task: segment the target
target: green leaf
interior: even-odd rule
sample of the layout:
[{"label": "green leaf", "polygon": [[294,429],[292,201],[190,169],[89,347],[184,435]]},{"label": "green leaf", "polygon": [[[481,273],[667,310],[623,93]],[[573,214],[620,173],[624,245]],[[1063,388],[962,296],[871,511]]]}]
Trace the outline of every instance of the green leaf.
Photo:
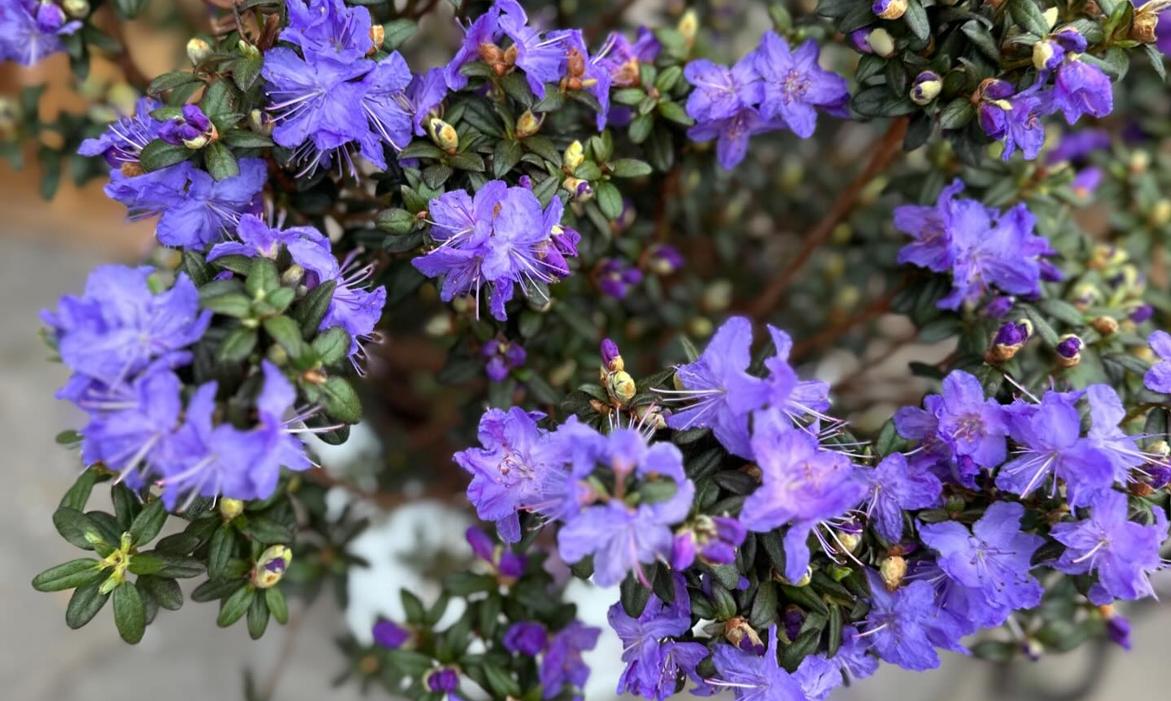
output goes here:
[{"label": "green leaf", "polygon": [[225,316],[237,318],[247,318],[251,316],[251,300],[242,293],[227,293],[211,296],[205,296],[201,294],[200,302],[203,307],[216,313]]},{"label": "green leaf", "polygon": [[218,181],[239,175],[239,167],[235,157],[227,146],[218,140],[207,145],[203,152],[207,169],[214,179]]},{"label": "green leaf", "polygon": [[42,592],[51,592],[74,588],[85,585],[98,579],[102,574],[98,560],[91,558],[80,558],[50,568],[37,575],[32,581],[33,588]]},{"label": "green leaf", "polygon": [[119,17],[126,19],[133,19],[140,13],[147,4],[147,0],[115,0],[115,8]]},{"label": "green leaf", "polygon": [[624,178],[630,178],[650,175],[653,171],[649,164],[640,160],[629,158],[622,158],[609,163],[610,170],[615,177]]},{"label": "green leaf", "polygon": [[909,0],[903,19],[912,33],[920,40],[926,41],[930,35],[930,23],[926,11],[919,0]]},{"label": "green leaf", "polygon": [[135,585],[127,582],[120,585],[113,590],[113,605],[115,624],[122,639],[128,643],[135,644],[139,642],[143,636],[146,625],[146,610],[142,597]]},{"label": "green leaf", "polygon": [[523,150],[520,144],[515,141],[505,139],[497,142],[493,154],[493,174],[495,178],[501,178],[505,175],[519,162],[523,155]]},{"label": "green leaf", "polygon": [[310,346],[318,356],[322,364],[327,366],[336,364],[347,356],[351,343],[350,335],[341,327],[331,327],[317,336]]},{"label": "green leaf", "polygon": [[618,188],[608,181],[601,181],[596,183],[595,188],[595,194],[598,205],[602,212],[608,219],[612,220],[616,219],[622,214],[623,208],[622,196]]},{"label": "green leaf", "polygon": [[85,469],[80,474],[68,491],[63,496],[59,504],[59,508],[68,508],[80,512],[85,508],[94,487],[100,478],[98,471],[91,469]]},{"label": "green leaf", "polygon": [[417,625],[423,623],[426,617],[426,611],[422,602],[419,598],[406,588],[400,589],[400,597],[404,610],[407,622]]},{"label": "green leaf", "polygon": [[950,102],[940,111],[939,120],[942,129],[951,130],[959,129],[967,125],[975,116],[975,109],[967,97],[960,97]]},{"label": "green leaf", "polygon": [[631,141],[637,144],[644,143],[649,136],[654,126],[654,117],[648,114],[643,114],[636,117],[630,124],[628,128],[628,135]]},{"label": "green leaf", "polygon": [[148,595],[163,608],[172,611],[179,610],[183,602],[183,596],[181,588],[176,579],[166,578],[148,575],[138,577],[135,584],[143,593]]},{"label": "green leaf", "polygon": [[181,145],[174,145],[157,139],[147,144],[140,153],[140,163],[147,172],[154,171],[188,160],[194,152]]},{"label": "green leaf", "polygon": [[263,322],[263,327],[266,333],[286,351],[292,358],[298,358],[304,353],[305,343],[302,337],[302,330],[300,325],[288,316],[267,317]]},{"label": "green leaf", "polygon": [[252,353],[258,343],[259,335],[255,329],[241,326],[230,331],[224,338],[217,351],[217,359],[223,363],[234,363],[242,361]]},{"label": "green leaf", "polygon": [[236,547],[235,532],[231,526],[225,523],[218,527],[212,536],[209,547],[207,565],[209,578],[216,579],[225,577],[228,564],[235,555]]},{"label": "green leaf", "polygon": [[147,89],[147,94],[158,97],[162,93],[182,86],[198,82],[198,80],[190,71],[172,71],[161,75],[152,80]]},{"label": "green leaf", "polygon": [[288,623],[288,610],[286,598],[280,588],[275,586],[265,590],[265,602],[273,617],[282,625]]},{"label": "green leaf", "polygon": [[297,306],[291,314],[294,319],[299,322],[302,334],[306,337],[310,337],[316,332],[328,310],[337,282],[331,280],[314,287]]},{"label": "green leaf", "polygon": [[269,611],[266,604],[266,597],[257,592],[253,596],[247,614],[247,627],[250,637],[255,640],[261,638],[266,630],[270,615]]},{"label": "green leaf", "polygon": [[320,386],[322,405],[328,415],[340,421],[347,423],[357,423],[361,418],[362,413],[360,400],[353,388],[346,379],[336,376],[331,376]]},{"label": "green leaf", "polygon": [[128,567],[129,571],[138,575],[152,575],[158,573],[166,566],[166,561],[161,557],[150,553],[132,554]]},{"label": "green leaf", "polygon": [[668,120],[684,126],[692,126],[695,122],[686,112],[683,106],[676,102],[663,100],[658,105],[658,111],[661,116]]},{"label": "green leaf", "polygon": [[1012,18],[1022,29],[1039,37],[1045,37],[1049,32],[1049,26],[1040,7],[1032,0],[1009,0],[1009,11]]},{"label": "green leaf", "polygon": [[220,79],[209,84],[199,105],[203,112],[214,121],[229,115],[235,112],[235,99],[231,85],[225,80]]},{"label": "green leaf", "polygon": [[651,588],[645,586],[636,578],[634,574],[630,572],[620,584],[620,601],[626,614],[632,618],[637,618],[643,613],[652,592]]},{"label": "green leaf", "polygon": [[255,83],[263,66],[263,57],[259,55],[254,56],[246,55],[232,62],[231,69],[232,77],[237,87],[242,91],[247,92]]},{"label": "green leaf", "polygon": [[75,590],[68,604],[65,617],[67,625],[72,629],[79,629],[92,620],[105,604],[110,594],[100,592],[102,581],[95,581],[89,584],[79,587]]},{"label": "green leaf", "polygon": [[52,518],[55,527],[63,538],[77,547],[89,550],[99,543],[109,545],[106,538],[97,524],[85,514],[75,509],[63,506],[55,511]]},{"label": "green leaf", "polygon": [[264,516],[251,516],[241,525],[241,531],[258,542],[268,545],[285,544],[293,541],[293,533],[290,527]]},{"label": "green leaf", "polygon": [[140,546],[151,541],[158,535],[166,521],[168,515],[161,500],[156,498],[151,501],[135,518],[129,529],[133,544]]},{"label": "green leaf", "polygon": [[417,32],[417,24],[413,21],[409,19],[396,19],[384,25],[384,39],[382,48],[388,51],[393,51],[397,49]]},{"label": "green leaf", "polygon": [[228,627],[244,616],[251,604],[253,591],[249,585],[242,585],[223,601],[216,622],[219,627]]},{"label": "green leaf", "polygon": [[232,129],[224,133],[221,137],[220,141],[227,146],[243,149],[256,149],[273,147],[274,143],[271,137],[251,131],[243,129]]}]

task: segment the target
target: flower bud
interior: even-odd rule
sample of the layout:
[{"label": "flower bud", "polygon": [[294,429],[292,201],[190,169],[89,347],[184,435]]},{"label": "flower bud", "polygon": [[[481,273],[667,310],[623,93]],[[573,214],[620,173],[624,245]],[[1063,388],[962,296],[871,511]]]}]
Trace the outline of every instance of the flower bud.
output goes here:
[{"label": "flower bud", "polygon": [[566,170],[571,173],[577,169],[585,161],[584,148],[580,141],[576,140],[567,146],[563,155],[563,165]]},{"label": "flower bud", "polygon": [[681,253],[674,247],[668,244],[654,244],[649,251],[647,266],[651,272],[663,276],[673,274],[682,268],[685,262]]},{"label": "flower bud", "polygon": [[89,15],[91,8],[90,3],[86,0],[64,0],[61,4],[62,8],[67,15],[74,19],[82,19]]},{"label": "flower bud", "polygon": [[562,185],[565,190],[569,192],[572,199],[578,202],[585,202],[592,198],[593,194],[593,190],[588,181],[571,176],[567,176],[563,181]]},{"label": "flower bud", "polygon": [[688,47],[693,46],[698,30],[699,24],[697,14],[694,9],[689,9],[683,15],[679,21],[676,28],[678,32],[682,35]]},{"label": "flower bud", "polygon": [[1165,199],[1160,199],[1154,203],[1149,215],[1149,221],[1152,226],[1160,227],[1165,225],[1171,221],[1171,200]]},{"label": "flower bud", "polygon": [[540,130],[543,120],[543,115],[539,118],[530,110],[526,110],[517,121],[516,126],[516,136],[521,139],[534,135]]},{"label": "flower bud", "polygon": [[1038,71],[1055,69],[1063,60],[1065,55],[1064,49],[1054,41],[1049,39],[1044,39],[1033,45],[1032,56],[1032,61],[1034,66]]},{"label": "flower bud", "polygon": [[726,640],[739,649],[750,652],[758,650],[763,651],[765,646],[759,635],[744,618],[737,616],[727,620],[724,627],[724,636]]},{"label": "flower bud", "polygon": [[242,514],[244,510],[244,504],[241,500],[224,497],[220,499],[218,507],[220,515],[225,522],[230,521]]},{"label": "flower bud", "polygon": [[624,363],[618,347],[612,339],[608,338],[604,338],[600,346],[600,352],[604,369],[610,372],[624,371]]},{"label": "flower bud", "polygon": [[1130,312],[1128,319],[1136,324],[1141,324],[1151,319],[1154,313],[1154,308],[1149,304],[1143,303]]},{"label": "flower bud", "polygon": [[985,360],[991,364],[997,364],[1012,359],[1028,340],[1032,332],[1032,324],[1027,320],[1022,320],[1018,322],[1006,322],[1000,326],[989,350],[985,356]]},{"label": "flower bud", "polygon": [[1130,38],[1141,43],[1152,44],[1158,40],[1157,31],[1159,20],[1159,10],[1151,11],[1145,6],[1135,11],[1129,34]]},{"label": "flower bud", "polygon": [[1119,328],[1119,323],[1113,316],[1101,315],[1092,320],[1091,324],[1094,329],[1104,336],[1109,336],[1117,332]]},{"label": "flower bud", "polygon": [[1080,363],[1080,354],[1084,344],[1080,337],[1074,334],[1066,334],[1060,338],[1056,348],[1058,365],[1064,368],[1074,367]]},{"label": "flower bud", "polygon": [[908,8],[908,4],[907,0],[874,0],[871,7],[872,11],[877,17],[887,20],[896,20],[902,17],[906,12]]},{"label": "flower bud", "polygon": [[895,44],[893,38],[886,29],[879,27],[870,32],[868,39],[869,46],[875,54],[883,58],[888,58],[895,53]]},{"label": "flower bud", "polygon": [[933,101],[941,92],[943,85],[941,77],[936,73],[932,71],[923,71],[917,75],[912,85],[910,92],[910,99],[916,104],[922,106],[926,105]]},{"label": "flower bud", "polygon": [[452,125],[437,117],[432,117],[428,123],[428,132],[433,142],[443,150],[450,155],[454,155],[458,150],[460,141],[458,133]]},{"label": "flower bud", "polygon": [[637,391],[637,386],[631,375],[624,371],[618,371],[609,374],[607,378],[606,389],[610,397],[619,404],[625,404],[633,398]]},{"label": "flower bud", "polygon": [[398,649],[410,639],[411,635],[410,631],[387,619],[379,617],[372,629],[372,634],[375,645],[387,649]]},{"label": "flower bud", "polygon": [[251,580],[253,585],[259,589],[268,589],[279,583],[292,559],[293,553],[289,547],[282,545],[273,545],[262,552],[253,569]]},{"label": "flower bud", "polygon": [[244,40],[240,40],[237,45],[240,52],[243,56],[250,58],[258,58],[262,55],[259,49],[256,45]]},{"label": "flower bud", "polygon": [[873,55],[874,51],[870,44],[869,39],[871,31],[868,29],[857,29],[847,35],[848,42],[860,53]]},{"label": "flower bud", "polygon": [[1131,155],[1128,165],[1128,169],[1134,174],[1140,174],[1145,172],[1150,168],[1151,158],[1149,152],[1142,150],[1136,150]]},{"label": "flower bud", "polygon": [[369,35],[372,42],[372,47],[369,53],[371,54],[376,53],[382,48],[385,40],[386,31],[384,26],[377,23],[373,23],[369,31]]},{"label": "flower bud", "polygon": [[459,687],[459,674],[454,668],[448,667],[441,667],[430,672],[426,677],[426,686],[432,692],[448,693],[456,691]]},{"label": "flower bud", "polygon": [[210,56],[213,52],[211,45],[205,40],[199,37],[193,37],[186,43],[186,53],[189,60],[194,66],[198,66]]},{"label": "flower bud", "polygon": [[893,555],[884,559],[880,564],[880,575],[884,584],[889,591],[893,591],[899,587],[903,581],[907,572],[907,565],[906,560],[901,556]]}]

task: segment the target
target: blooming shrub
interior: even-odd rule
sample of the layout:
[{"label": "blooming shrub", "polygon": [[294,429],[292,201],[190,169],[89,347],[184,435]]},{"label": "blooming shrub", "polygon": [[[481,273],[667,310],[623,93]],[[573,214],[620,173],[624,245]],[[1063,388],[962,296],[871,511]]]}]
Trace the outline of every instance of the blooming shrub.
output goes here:
[{"label": "blooming shrub", "polygon": [[[221,627],[243,620],[253,638],[289,618],[289,597],[307,600],[363,563],[348,547],[367,524],[361,506],[394,507],[409,493],[464,501],[486,525],[466,532],[473,558],[443,578],[438,598],[402,591],[402,616],[342,644],[353,674],[411,698],[577,699],[591,673],[583,660],[601,636],[564,597],[571,577],[618,589],[607,622],[623,643],[617,690],[651,698],[730,691],[737,699],[815,700],[887,663],[919,671],[939,666],[941,650],[1001,661],[1069,650],[1096,636],[1129,646],[1121,603],[1152,597],[1168,539],[1170,340],[1166,241],[1171,234],[1164,70],[1168,3],[890,0],[771,4],[768,29],[736,37],[763,6],[709,2],[630,33],[620,28],[627,3],[457,3],[449,62],[423,69],[416,20],[454,12],[431,1],[209,0],[211,22],[186,44],[191,68],[144,78],[116,21],[165,15],[143,1],[2,0],[0,56],[28,66],[64,52],[95,109],[42,120],[36,86],[4,104],[5,153],[19,162],[22,140],[38,140],[45,195],[54,192],[65,160],[79,182],[97,176],[131,219],[153,219],[159,248],[140,266],[103,265],[43,317],[46,341],[70,373],[58,394],[88,418],[60,441],[80,448],[82,470],[52,518],[60,534],[87,554],[36,575],[37,590],[72,590],[65,622],[83,627],[111,601],[115,626],[128,643],[185,599],[178,579],[198,579],[189,599],[218,603]],[[363,420],[385,440],[373,487],[321,467],[307,435],[338,445]],[[883,361],[910,343],[917,352],[894,390],[868,394]],[[121,64],[127,83],[85,83],[90,59],[104,54]],[[350,508],[326,508],[327,490],[347,492]],[[90,507],[97,485],[109,485],[111,507]],[[853,352],[856,370],[835,372],[828,361]]]}]

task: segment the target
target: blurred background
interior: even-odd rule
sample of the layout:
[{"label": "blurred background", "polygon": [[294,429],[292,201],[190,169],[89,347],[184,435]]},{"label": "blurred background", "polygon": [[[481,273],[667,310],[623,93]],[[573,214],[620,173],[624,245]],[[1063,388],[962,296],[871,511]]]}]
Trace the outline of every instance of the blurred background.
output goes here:
[{"label": "blurred background", "polygon": [[[349,632],[364,641],[376,615],[400,615],[398,587],[421,585],[420,551],[462,553],[464,514],[449,506],[421,502],[387,514],[374,512],[375,524],[354,546],[372,565],[349,578],[350,605],[343,611],[330,596],[319,597],[311,607],[295,611],[290,626],[272,629],[260,642],[250,641],[242,625],[225,631],[216,628],[211,604],[189,604],[177,613],[165,613],[137,647],[120,641],[107,611],[79,632],[67,629],[63,619],[69,593],[37,594],[28,583],[35,572],[72,556],[70,547],[56,533],[48,517],[79,468],[76,456],[53,442],[60,429],[78,427],[79,416],[52,396],[67,374],[51,362],[38,334],[38,313],[66,292],[78,292],[89,269],[104,262],[133,262],[150,250],[153,222],[126,223],[123,208],[103,197],[100,181],[78,189],[65,178],[53,202],[40,199],[40,174],[32,164],[18,171],[0,162],[0,307],[6,330],[0,337],[0,436],[9,495],[0,514],[0,696],[15,701],[60,701],[110,699],[243,699],[246,675],[257,690],[288,701],[361,698],[361,691],[352,685],[331,689],[331,681],[344,669],[334,639]],[[1165,700],[1171,647],[1171,606],[1154,605],[1129,612],[1134,628],[1132,652],[1090,645],[1071,655],[1009,668],[948,655],[943,669],[925,675],[887,668],[858,687],[836,691],[837,700],[982,701],[991,699],[1117,701]],[[173,31],[131,23],[126,35],[140,69],[149,76],[178,65],[186,36],[177,28]],[[60,55],[28,71],[0,66],[0,94],[12,95],[23,85],[48,82],[51,87],[43,109],[84,109],[64,88],[68,65]],[[611,634],[591,657],[594,668],[587,699],[610,699],[620,668],[618,642]],[[572,591],[585,621],[604,627],[605,610],[618,594],[580,587]],[[371,431],[357,434],[349,448],[324,454],[322,463],[338,469],[378,442]],[[886,362],[892,373],[902,373],[906,360],[940,352],[936,349],[909,347]],[[96,80],[111,80],[117,70],[98,67]],[[658,2],[635,2],[634,18]],[[1162,592],[1171,594],[1171,577],[1160,580]]]}]

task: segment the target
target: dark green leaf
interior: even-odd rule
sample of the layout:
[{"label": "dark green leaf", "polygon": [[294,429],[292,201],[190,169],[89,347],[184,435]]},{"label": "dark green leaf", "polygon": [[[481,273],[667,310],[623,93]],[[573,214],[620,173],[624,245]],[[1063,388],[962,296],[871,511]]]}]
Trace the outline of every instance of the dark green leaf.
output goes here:
[{"label": "dark green leaf", "polygon": [[146,612],[143,600],[137,588],[134,584],[127,582],[115,588],[113,592],[113,606],[115,623],[120,635],[125,642],[135,644],[140,641],[144,633],[146,624]]},{"label": "dark green leaf", "polygon": [[32,581],[33,588],[42,592],[52,592],[79,587],[96,580],[103,574],[99,567],[99,561],[91,558],[81,558],[52,567],[38,574]]},{"label": "dark green leaf", "polygon": [[228,627],[244,616],[251,604],[253,591],[248,585],[240,585],[227,599],[223,601],[216,622],[219,627]]},{"label": "dark green leaf", "polygon": [[218,140],[209,144],[204,150],[204,156],[207,169],[215,180],[222,180],[239,175],[239,168],[235,157],[227,146]]},{"label": "dark green leaf", "polygon": [[100,592],[102,581],[96,581],[76,589],[71,597],[67,607],[65,619],[68,626],[72,629],[78,629],[86,625],[101,609],[109,598],[109,594]]},{"label": "dark green leaf", "polygon": [[147,144],[140,153],[140,163],[145,171],[151,172],[184,161],[192,156],[194,152],[181,145],[174,145],[157,139]]},{"label": "dark green leaf", "polygon": [[140,547],[144,544],[152,541],[161,530],[167,519],[167,513],[161,500],[156,498],[151,501],[146,506],[135,518],[130,526],[129,531],[133,543]]}]

